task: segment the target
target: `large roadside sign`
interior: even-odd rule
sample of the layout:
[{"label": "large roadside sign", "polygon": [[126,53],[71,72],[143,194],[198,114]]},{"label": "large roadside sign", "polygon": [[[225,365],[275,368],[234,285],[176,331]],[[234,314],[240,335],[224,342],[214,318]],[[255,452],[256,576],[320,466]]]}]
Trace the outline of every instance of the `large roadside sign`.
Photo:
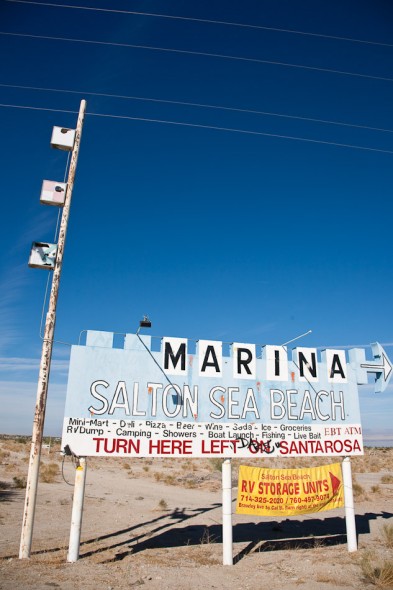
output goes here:
[{"label": "large roadside sign", "polygon": [[195,354],[190,354],[188,340],[183,338],[161,338],[160,350],[152,351],[150,337],[126,334],[123,348],[113,348],[113,333],[88,331],[85,345],[72,346],[63,429],[62,447],[68,446],[77,456],[202,457],[318,456],[363,455],[362,431],[358,399],[358,383],[366,383],[370,371],[376,375],[376,388],[383,390],[391,376],[391,364],[380,344],[373,345],[374,360],[366,360],[364,349],[341,350],[298,347],[289,352],[284,346],[267,345],[259,348],[254,344],[232,343],[228,355],[223,354],[223,344],[217,341],[199,340]]}]

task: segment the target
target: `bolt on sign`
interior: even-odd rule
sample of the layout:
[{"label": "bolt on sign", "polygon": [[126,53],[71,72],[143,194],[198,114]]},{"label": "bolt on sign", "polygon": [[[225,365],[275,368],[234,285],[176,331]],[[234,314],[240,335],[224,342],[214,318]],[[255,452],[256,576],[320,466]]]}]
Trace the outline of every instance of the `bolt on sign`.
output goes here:
[{"label": "bolt on sign", "polygon": [[63,429],[62,444],[80,456],[151,456],[234,457],[322,455],[330,456],[363,454],[363,448],[357,383],[366,383],[369,371],[377,374],[376,385],[382,391],[390,377],[392,367],[380,345],[374,345],[374,361],[366,361],[364,349],[351,349],[348,361],[345,350],[323,350],[319,361],[317,348],[296,348],[290,352],[283,346],[267,345],[258,350],[255,344],[232,343],[228,357],[223,354],[223,343],[216,341],[199,340],[195,354],[188,353],[188,339],[162,337],[160,351],[151,350],[151,337],[125,334],[124,348],[113,348],[113,333],[88,331],[85,345],[72,346]]},{"label": "bolt on sign", "polygon": [[341,466],[337,463],[313,468],[297,469],[267,469],[244,466],[240,466],[238,492],[236,512],[242,514],[249,514],[263,516],[293,516],[344,507],[344,497]]}]

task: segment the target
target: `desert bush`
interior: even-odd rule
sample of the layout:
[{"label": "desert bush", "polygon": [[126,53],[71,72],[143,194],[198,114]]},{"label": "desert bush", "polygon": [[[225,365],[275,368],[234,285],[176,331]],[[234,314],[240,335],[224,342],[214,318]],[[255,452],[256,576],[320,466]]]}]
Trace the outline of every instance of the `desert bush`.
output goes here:
[{"label": "desert bush", "polygon": [[216,541],[216,537],[210,533],[209,529],[207,528],[205,528],[203,532],[203,534],[200,541],[201,543],[201,545],[208,545],[213,543]]},{"label": "desert bush", "polygon": [[357,500],[363,499],[367,498],[366,497],[365,489],[355,480],[353,480],[353,484],[352,485],[354,498],[359,499]]},{"label": "desert bush", "polygon": [[389,484],[393,483],[393,476],[389,474],[390,475],[384,475],[382,476],[380,481],[385,484]]},{"label": "desert bush", "polygon": [[389,548],[393,548],[393,524],[391,524],[385,523],[382,528],[382,539],[384,544]]},{"label": "desert bush", "polygon": [[373,485],[371,488],[372,493],[380,493],[381,491],[381,489],[379,485]]},{"label": "desert bush", "polygon": [[186,480],[184,483],[185,488],[190,489],[194,489],[198,487],[198,481],[196,480],[188,479],[190,480]]},{"label": "desert bush", "polygon": [[16,452],[23,452],[28,450],[27,438],[20,438],[11,439],[3,440],[2,443],[2,449],[7,451]]},{"label": "desert bush", "polygon": [[222,470],[222,464],[223,460],[220,458],[211,458],[213,459],[209,459],[209,465],[211,470],[213,471],[217,471],[221,472]]},{"label": "desert bush", "polygon": [[177,478],[174,476],[176,475],[167,475],[163,480],[165,484],[170,485],[176,485],[177,481]]},{"label": "desert bush", "polygon": [[361,567],[363,575],[366,581],[381,588],[393,588],[393,561],[389,560],[379,560],[371,551],[364,556],[361,562]]},{"label": "desert bush", "polygon": [[5,460],[9,458],[10,454],[10,452],[8,451],[0,450],[0,464],[4,462]]},{"label": "desert bush", "polygon": [[41,467],[40,474],[40,479],[42,482],[49,483],[54,483],[59,473],[59,468],[58,464],[54,463],[48,463],[50,464],[45,464]]},{"label": "desert bush", "polygon": [[14,487],[20,489],[25,489],[27,484],[26,478],[24,477],[13,476]]},{"label": "desert bush", "polygon": [[158,508],[163,511],[166,511],[168,509],[168,505],[166,501],[163,499],[161,499],[158,504]]}]

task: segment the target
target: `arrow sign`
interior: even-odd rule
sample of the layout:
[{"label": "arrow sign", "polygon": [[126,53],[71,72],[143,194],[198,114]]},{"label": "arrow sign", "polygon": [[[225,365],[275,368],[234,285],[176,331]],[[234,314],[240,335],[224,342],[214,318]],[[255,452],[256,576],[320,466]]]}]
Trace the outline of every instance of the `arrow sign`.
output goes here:
[{"label": "arrow sign", "polygon": [[338,492],[339,489],[341,485],[341,481],[333,474],[329,471],[330,478],[331,480],[333,496],[335,496]]},{"label": "arrow sign", "polygon": [[350,355],[350,359],[356,371],[358,384],[364,384],[368,382],[367,377],[368,373],[375,373],[375,392],[379,393],[385,390],[392,375],[393,367],[385,351],[379,343],[370,344],[375,361],[367,361],[365,357],[365,353],[364,349],[353,349],[349,351]]}]

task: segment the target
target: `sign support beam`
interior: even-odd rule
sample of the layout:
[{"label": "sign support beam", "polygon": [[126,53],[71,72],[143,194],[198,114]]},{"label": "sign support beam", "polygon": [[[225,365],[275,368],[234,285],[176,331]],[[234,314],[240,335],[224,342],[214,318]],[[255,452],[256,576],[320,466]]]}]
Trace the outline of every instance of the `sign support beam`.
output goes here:
[{"label": "sign support beam", "polygon": [[74,563],[79,559],[80,542],[83,510],[85,487],[86,475],[87,469],[86,458],[80,457],[78,462],[75,474],[75,484],[73,498],[73,503],[71,523],[69,543],[69,548],[67,558],[67,562]]},{"label": "sign support beam", "polygon": [[72,196],[86,105],[86,100],[81,100],[76,130],[75,139],[67,182],[68,186],[65,203],[63,208],[59,233],[57,255],[53,275],[51,290],[42,346],[33,429],[27,482],[25,500],[19,558],[30,558],[38,483],[39,469],[45,417],[46,405],[56,318],[56,310],[66,236]]},{"label": "sign support beam", "polygon": [[232,471],[231,458],[224,460],[222,464],[222,522],[223,558],[223,565],[233,565],[233,539],[232,516]]},{"label": "sign support beam", "polygon": [[347,537],[347,542],[348,552],[353,552],[357,551],[357,544],[356,527],[353,494],[351,464],[350,457],[345,457],[342,463],[342,469],[344,492],[345,514]]}]

